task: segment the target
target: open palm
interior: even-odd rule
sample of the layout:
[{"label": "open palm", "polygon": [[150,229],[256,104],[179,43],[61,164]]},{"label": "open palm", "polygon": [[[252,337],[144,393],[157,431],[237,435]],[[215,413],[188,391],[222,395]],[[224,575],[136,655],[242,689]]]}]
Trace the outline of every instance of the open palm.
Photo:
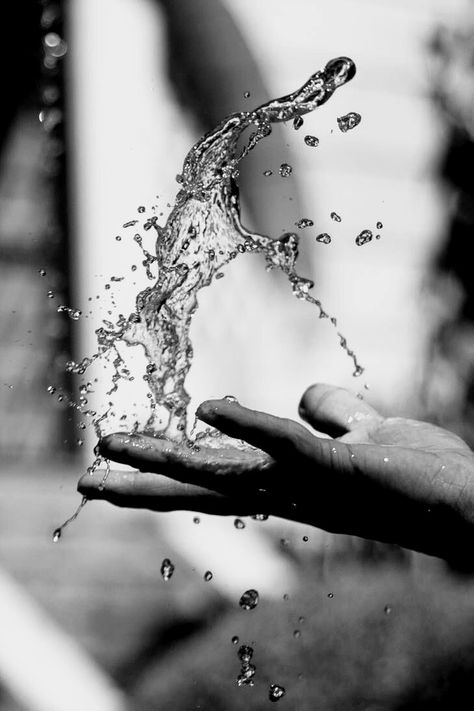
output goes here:
[{"label": "open palm", "polygon": [[300,423],[245,408],[226,399],[204,402],[197,411],[200,418],[228,436],[219,441],[212,438],[191,448],[146,435],[110,435],[99,442],[102,456],[139,468],[139,472],[111,472],[103,490],[99,490],[102,474],[86,475],[79,483],[80,491],[90,498],[101,498],[122,506],[143,507],[161,511],[182,509],[219,514],[244,514],[265,513],[311,524],[332,532],[345,533],[397,544],[427,553],[465,561],[471,559],[474,540],[474,454],[459,437],[434,425],[402,418],[384,418],[369,405],[343,389],[325,385],[315,385],[307,390],[300,404],[300,416],[325,437],[315,435]]}]

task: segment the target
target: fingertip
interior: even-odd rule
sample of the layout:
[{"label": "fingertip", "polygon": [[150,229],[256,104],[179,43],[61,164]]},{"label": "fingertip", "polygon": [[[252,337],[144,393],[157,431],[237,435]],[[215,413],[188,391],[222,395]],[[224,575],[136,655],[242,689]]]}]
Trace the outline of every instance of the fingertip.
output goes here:
[{"label": "fingertip", "polygon": [[196,411],[196,417],[208,424],[212,424],[212,422],[221,416],[230,414],[238,408],[242,406],[235,400],[230,400],[223,398],[219,399],[206,400],[199,405]]}]

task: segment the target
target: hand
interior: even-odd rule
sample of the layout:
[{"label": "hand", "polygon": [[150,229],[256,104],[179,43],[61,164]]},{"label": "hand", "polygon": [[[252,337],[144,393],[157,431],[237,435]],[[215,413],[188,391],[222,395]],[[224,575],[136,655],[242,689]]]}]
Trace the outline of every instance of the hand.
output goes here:
[{"label": "hand", "polygon": [[98,489],[103,474],[85,475],[79,483],[79,490],[88,497],[105,499],[121,506],[142,507],[162,511],[182,509],[219,514],[267,513],[313,525],[335,533],[344,533],[395,544],[426,553],[467,562],[471,561],[474,541],[474,454],[459,437],[434,425],[402,418],[384,418],[369,405],[343,389],[325,385],[316,385],[306,390],[298,413],[316,430],[331,435],[331,439],[315,436],[302,424],[248,409],[226,399],[206,402],[198,408],[197,417],[229,436],[246,442],[256,448],[241,449],[227,445],[221,450],[203,446],[197,451],[158,438],[120,434],[107,436],[98,445],[104,457],[136,467],[145,472],[111,472],[103,492]]}]

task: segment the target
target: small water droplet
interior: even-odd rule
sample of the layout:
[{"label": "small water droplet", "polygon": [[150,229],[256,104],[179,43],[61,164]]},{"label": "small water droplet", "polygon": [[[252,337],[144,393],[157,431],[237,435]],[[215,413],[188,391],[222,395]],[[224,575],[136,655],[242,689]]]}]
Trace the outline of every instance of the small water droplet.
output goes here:
[{"label": "small water droplet", "polygon": [[342,219],[339,214],[334,211],[330,213],[330,216],[333,221],[340,223],[342,220]]},{"label": "small water droplet", "polygon": [[307,542],[309,541],[309,537],[306,535],[305,534],[302,538],[303,542]]},{"label": "small water droplet", "polygon": [[355,369],[352,374],[354,378],[355,377],[359,377],[363,374],[364,370],[364,369],[362,366],[358,365],[356,365]]},{"label": "small water droplet", "polygon": [[119,235],[118,234],[115,238],[116,241],[121,241],[122,239],[123,238]]},{"label": "small water droplet", "polygon": [[168,581],[172,576],[176,567],[174,565],[169,558],[164,558],[160,570],[163,580]]},{"label": "small water droplet", "polygon": [[56,391],[56,387],[55,387],[51,385],[47,387],[47,392],[51,395],[53,395]]},{"label": "small water droplet", "polygon": [[290,594],[287,593],[283,594],[283,599],[284,601],[288,601],[289,599],[289,595]]},{"label": "small water droplet", "polygon": [[390,615],[392,611],[392,608],[388,605],[387,604],[384,608],[384,612],[386,615]]},{"label": "small water droplet", "polygon": [[252,520],[253,519],[257,521],[264,521],[268,520],[269,516],[268,514],[256,514],[252,516]]},{"label": "small water droplet", "polygon": [[253,610],[257,605],[259,601],[259,596],[258,592],[254,589],[249,589],[243,593],[239,601],[239,606],[244,610]]},{"label": "small water droplet", "polygon": [[329,599],[333,599],[334,598],[334,594],[331,592],[327,594],[327,596]]},{"label": "small water droplet", "polygon": [[276,702],[283,697],[286,693],[285,688],[277,684],[272,684],[269,688],[268,696],[270,701]]},{"label": "small water droplet", "polygon": [[237,518],[234,521],[234,526],[235,528],[240,530],[245,528],[245,524],[241,519]]},{"label": "small water droplet", "polygon": [[231,640],[231,641],[233,645],[237,645],[239,642],[239,637],[236,635],[234,635]]},{"label": "small water droplet", "polygon": [[137,209],[138,213],[144,213],[145,211],[145,207],[143,206],[139,206]]},{"label": "small water droplet", "polygon": [[362,230],[358,236],[356,237],[355,242],[357,246],[361,246],[371,241],[373,237],[373,234],[371,230],[365,229],[367,230]]},{"label": "small water droplet", "polygon": [[383,460],[384,463],[388,463],[389,462],[389,458],[388,457],[384,457]]},{"label": "small water droplet", "polygon": [[314,223],[311,219],[307,218],[301,218],[300,220],[295,223],[298,228],[303,229],[309,227],[313,227]]},{"label": "small water droplet", "polygon": [[380,234],[376,234],[375,237],[376,240],[380,240],[381,236]]},{"label": "small water droplet", "polygon": [[273,175],[273,171],[269,170],[265,170],[263,173],[263,174],[265,177],[269,177],[269,176]]},{"label": "small water droplet", "polygon": [[279,169],[279,172],[280,176],[285,178],[290,176],[292,173],[292,166],[286,163],[282,163]]},{"label": "small water droplet", "polygon": [[201,521],[199,517],[194,517],[193,519],[193,523],[196,524],[200,524],[200,520]]},{"label": "small water droplet", "polygon": [[138,222],[138,220],[131,220],[123,224],[123,228],[126,228],[131,227],[137,224]]},{"label": "small water droplet", "polygon": [[58,528],[53,532],[52,541],[53,539],[53,543],[57,543],[61,537],[61,530],[62,529]]},{"label": "small water droplet", "polygon": [[361,115],[355,112],[350,112],[336,119],[339,127],[340,131],[344,133],[356,127],[360,123],[361,119]]},{"label": "small water droplet", "polygon": [[303,125],[304,124],[304,120],[302,116],[299,115],[295,117],[293,121],[293,127],[295,130],[299,130]]},{"label": "small water droplet", "polygon": [[40,269],[39,272],[40,276],[44,277],[45,275],[46,277],[46,270],[44,269]]},{"label": "small water droplet", "polygon": [[54,298],[54,296],[55,296],[53,291],[49,290],[47,293],[47,297],[50,299]]},{"label": "small water droplet", "polygon": [[376,226],[376,227],[378,230],[383,229],[383,223],[381,221],[377,221]]},{"label": "small water droplet", "polygon": [[315,136],[311,135],[307,135],[304,139],[305,144],[310,147],[317,147],[319,144],[319,139]]},{"label": "small water droplet", "polygon": [[300,616],[298,619],[299,624],[303,624],[305,622],[305,618],[304,616]]},{"label": "small water droplet", "polygon": [[295,631],[294,629],[293,636],[296,640],[297,639],[301,637],[301,633],[300,630],[296,629]]},{"label": "small water droplet", "polygon": [[250,93],[249,91],[245,91],[244,94],[244,98],[248,98],[250,97]]},{"label": "small water droplet", "polygon": [[316,241],[320,243],[327,244],[331,243],[331,237],[329,234],[325,233],[321,233],[316,237]]},{"label": "small water droplet", "polygon": [[208,582],[212,580],[213,578],[213,573],[209,570],[205,572],[204,576],[203,576],[205,581]]}]

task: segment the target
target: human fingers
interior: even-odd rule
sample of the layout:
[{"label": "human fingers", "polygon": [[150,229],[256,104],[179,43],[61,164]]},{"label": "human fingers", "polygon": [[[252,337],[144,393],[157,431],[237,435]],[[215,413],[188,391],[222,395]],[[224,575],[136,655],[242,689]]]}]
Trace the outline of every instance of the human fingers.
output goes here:
[{"label": "human fingers", "polygon": [[338,437],[350,431],[363,429],[370,430],[379,426],[383,420],[382,416],[369,404],[343,388],[325,384],[315,384],[308,388],[303,395],[299,405],[299,413],[302,418],[318,431],[326,433],[333,437]]},{"label": "human fingers", "polygon": [[244,407],[239,404],[222,399],[205,401],[198,408],[196,414],[198,418],[218,429],[225,434],[236,439],[242,439],[267,453],[276,460],[294,459],[312,453],[315,439],[305,427],[289,419],[277,417],[269,414]]},{"label": "human fingers", "polygon": [[86,474],[78,481],[78,491],[89,499],[104,500],[121,507],[134,508],[143,508],[163,512],[182,510],[221,515],[245,515],[267,512],[268,504],[257,494],[253,497],[228,497],[220,493],[195,485],[176,481],[167,477],[147,472],[110,470],[107,476],[104,471],[97,470],[91,474]]}]

